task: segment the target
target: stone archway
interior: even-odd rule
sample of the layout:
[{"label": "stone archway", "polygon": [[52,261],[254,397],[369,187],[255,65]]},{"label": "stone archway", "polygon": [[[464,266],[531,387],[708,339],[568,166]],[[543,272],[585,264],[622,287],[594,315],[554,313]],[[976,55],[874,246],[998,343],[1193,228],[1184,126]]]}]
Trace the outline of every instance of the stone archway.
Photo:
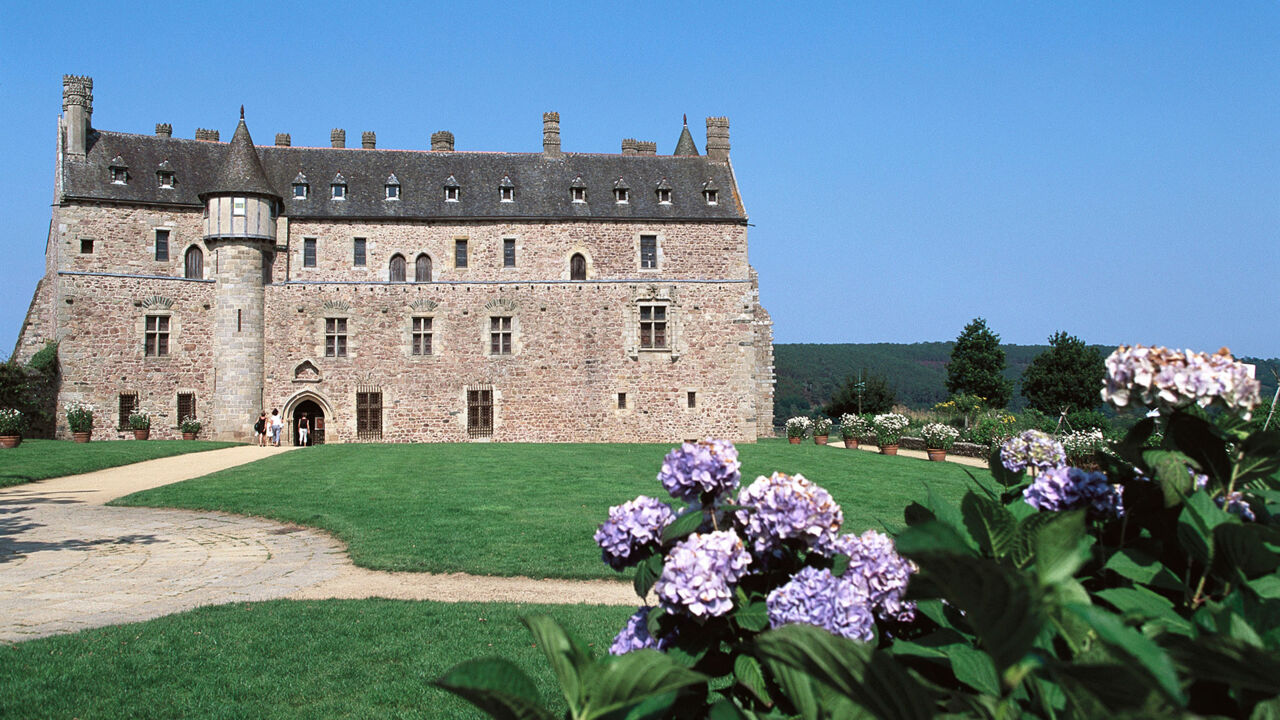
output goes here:
[{"label": "stone archway", "polygon": [[311,431],[308,445],[325,444],[329,435],[327,426],[333,421],[334,415],[333,408],[325,398],[313,391],[301,391],[293,396],[285,403],[283,416],[289,436],[281,440],[295,446],[299,444],[298,424],[304,412],[307,416]]}]

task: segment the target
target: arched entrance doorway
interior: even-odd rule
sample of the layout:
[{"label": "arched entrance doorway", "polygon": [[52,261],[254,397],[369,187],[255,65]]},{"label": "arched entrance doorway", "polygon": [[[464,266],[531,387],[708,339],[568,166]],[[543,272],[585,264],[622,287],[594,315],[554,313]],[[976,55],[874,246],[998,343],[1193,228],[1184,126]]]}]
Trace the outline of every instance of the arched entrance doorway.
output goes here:
[{"label": "arched entrance doorway", "polygon": [[304,399],[294,406],[291,420],[292,436],[292,444],[296,446],[301,444],[298,430],[301,418],[306,416],[310,429],[307,445],[314,445],[325,444],[325,417],[323,408],[315,401],[308,399]]}]

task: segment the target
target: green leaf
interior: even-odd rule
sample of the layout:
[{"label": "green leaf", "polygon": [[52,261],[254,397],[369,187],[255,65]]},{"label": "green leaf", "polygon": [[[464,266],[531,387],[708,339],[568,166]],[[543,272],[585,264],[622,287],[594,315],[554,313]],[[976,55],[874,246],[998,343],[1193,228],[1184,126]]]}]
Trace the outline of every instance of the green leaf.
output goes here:
[{"label": "green leaf", "polygon": [[1191,457],[1202,471],[1224,483],[1230,476],[1231,468],[1226,448],[1227,440],[1220,430],[1210,422],[1184,412],[1174,412],[1170,417],[1166,426],[1165,437],[1167,443],[1171,443],[1173,447]]},{"label": "green leaf", "polygon": [[722,697],[712,704],[707,715],[707,720],[751,720],[731,700]]},{"label": "green leaf", "polygon": [[1207,634],[1194,639],[1177,636],[1162,636],[1161,641],[1175,661],[1192,677],[1274,695],[1280,692],[1280,660],[1275,653],[1223,635]]},{"label": "green leaf", "polygon": [[1099,591],[1095,594],[1114,607],[1127,618],[1156,621],[1172,631],[1182,634],[1189,634],[1193,632],[1193,626],[1189,621],[1178,614],[1173,603],[1166,598],[1144,587],[1139,586],[1134,588],[1110,588]]},{"label": "green leaf", "polygon": [[[1055,662],[1050,665],[1052,677],[1057,680],[1077,711],[1075,717],[1093,718],[1120,715],[1127,711],[1142,709],[1159,689],[1152,679],[1134,666],[1110,663],[1098,664]],[[1177,717],[1176,713],[1148,713],[1139,713],[1136,717]]]},{"label": "green leaf", "polygon": [[993,478],[1001,485],[1005,487],[1012,487],[1024,482],[1025,471],[1013,472],[1004,467],[1001,455],[1001,447],[996,447],[988,454],[988,467]]},{"label": "green leaf", "polygon": [[[939,496],[930,488],[928,492],[927,501],[934,512],[938,521],[951,527],[966,546],[976,551],[979,547],[966,526],[965,518],[960,509],[952,502]],[[967,491],[966,495],[973,495],[972,491]]]},{"label": "green leaf", "polygon": [[688,686],[706,682],[711,678],[680,666],[664,654],[654,650],[639,650],[609,659],[593,673],[581,712],[574,716],[579,720],[592,720],[623,709],[632,707],[652,697],[670,693]]},{"label": "green leaf", "polygon": [[1280,535],[1274,528],[1252,523],[1239,524],[1227,522],[1217,525],[1213,530],[1213,537],[1218,556],[1221,574],[1229,578],[1233,576],[1245,579],[1273,574],[1280,565]]},{"label": "green leaf", "polygon": [[1042,525],[1035,539],[1035,569],[1041,586],[1050,586],[1072,578],[1087,559],[1088,553],[1085,543],[1085,510],[1078,509],[1066,512],[1054,513],[1052,519]]},{"label": "green leaf", "polygon": [[534,683],[516,664],[501,658],[484,658],[458,663],[432,684],[464,698],[497,720],[554,720],[555,716],[543,707]]},{"label": "green leaf", "polygon": [[953,527],[936,520],[907,528],[894,539],[895,547],[900,554],[935,552],[971,554],[970,547]]},{"label": "green leaf", "polygon": [[764,630],[769,624],[768,610],[767,603],[763,600],[753,600],[739,605],[732,615],[735,623],[743,630],[757,632]]},{"label": "green leaf", "polygon": [[1181,545],[1199,562],[1207,564],[1213,559],[1213,531],[1215,527],[1230,520],[1230,516],[1215,505],[1206,492],[1197,492],[1187,498],[1182,511],[1179,515],[1177,530],[1177,536]]},{"label": "green leaf", "polygon": [[659,554],[648,557],[637,566],[633,580],[634,590],[642,601],[646,599],[649,592],[661,575],[665,558]]},{"label": "green leaf", "polygon": [[1143,461],[1151,471],[1163,494],[1165,507],[1173,507],[1183,502],[1184,498],[1195,490],[1194,479],[1188,469],[1192,459],[1181,452],[1157,449],[1143,451]]},{"label": "green leaf", "polygon": [[1258,482],[1275,487],[1280,484],[1280,430],[1256,431],[1248,436],[1240,445],[1241,458],[1236,468],[1238,485]]},{"label": "green leaf", "polygon": [[768,667],[772,677],[782,695],[790,702],[802,720],[821,720],[823,716],[822,710],[823,702],[818,692],[816,684],[809,674],[786,664],[770,662],[766,659],[765,663]]},{"label": "green leaf", "polygon": [[662,630],[661,625],[666,612],[661,606],[651,607],[647,615],[646,627],[651,637],[656,638],[662,635]]},{"label": "green leaf", "polygon": [[1155,420],[1151,418],[1145,418],[1133,426],[1126,435],[1116,446],[1117,453],[1121,458],[1134,465],[1138,464],[1142,457],[1142,452],[1147,442],[1153,434],[1156,428]]},{"label": "green leaf", "polygon": [[1055,514],[1050,512],[1038,512],[1025,518],[1019,522],[1015,535],[1010,557],[1019,568],[1029,567],[1035,558],[1035,554],[1038,534],[1043,527],[1053,521]]},{"label": "green leaf", "polygon": [[1280,576],[1273,574],[1249,581],[1247,585],[1251,590],[1261,598],[1270,599],[1280,599]]},{"label": "green leaf", "polygon": [[968,645],[958,644],[943,649],[949,660],[956,679],[985,694],[999,696],[1001,692],[999,677],[990,656]]},{"label": "green leaf", "polygon": [[886,720],[909,720],[933,717],[933,702],[930,693],[888,654],[876,652],[871,646],[833,635],[819,628],[798,624],[785,626],[763,634],[756,639],[755,650],[770,668],[785,666],[801,671],[879,718]]},{"label": "green leaf", "polygon": [[1271,698],[1256,705],[1250,716],[1250,720],[1280,720],[1280,698]]},{"label": "green leaf", "polygon": [[842,577],[849,567],[851,559],[848,555],[840,553],[832,556],[832,565],[830,569],[831,574],[836,577]]},{"label": "green leaf", "polygon": [[1133,548],[1124,548],[1113,554],[1104,567],[1135,582],[1157,588],[1185,593],[1187,589],[1183,581],[1161,563],[1140,550]]},{"label": "green leaf", "polygon": [[580,716],[585,700],[585,676],[593,670],[594,661],[586,647],[566,633],[555,620],[545,615],[530,615],[522,618],[538,646],[543,652],[556,676],[571,712],[576,717]]},{"label": "green leaf", "polygon": [[970,492],[962,499],[961,506],[963,517],[970,534],[977,542],[982,552],[1000,558],[1009,554],[1014,546],[1016,536],[1017,522],[1013,515],[997,501]]},{"label": "green leaf", "polygon": [[740,652],[734,659],[733,674],[736,680],[747,689],[762,703],[766,705],[771,705],[772,701],[767,690],[763,671],[758,661],[754,657]]},{"label": "green leaf", "polygon": [[706,519],[704,511],[700,509],[696,510],[687,510],[664,529],[661,538],[664,544],[682,539],[695,532],[702,526]]},{"label": "green leaf", "polygon": [[1172,659],[1158,644],[1135,630],[1124,625],[1118,617],[1096,606],[1088,605],[1069,605],[1063,609],[1075,614],[1091,626],[1108,648],[1121,653],[1140,664],[1157,684],[1167,697],[1180,705],[1186,705],[1186,697],[1181,687]]}]

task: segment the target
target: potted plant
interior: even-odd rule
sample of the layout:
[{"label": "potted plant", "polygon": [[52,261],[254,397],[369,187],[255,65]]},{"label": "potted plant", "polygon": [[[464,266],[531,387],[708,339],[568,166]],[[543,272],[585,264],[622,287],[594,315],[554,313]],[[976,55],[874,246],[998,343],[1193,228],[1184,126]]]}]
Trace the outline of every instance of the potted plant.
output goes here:
[{"label": "potted plant", "polygon": [[184,440],[195,440],[203,425],[193,416],[188,416],[181,419],[180,424],[180,429]]},{"label": "potted plant", "polygon": [[22,442],[22,433],[26,425],[26,419],[20,411],[10,408],[0,408],[0,448],[15,448]]},{"label": "potted plant", "polygon": [[1059,437],[1059,441],[1062,445],[1066,453],[1068,465],[1088,470],[1097,470],[1099,466],[1098,454],[1107,444],[1101,430],[1095,428],[1065,433]]},{"label": "potted plant", "polygon": [[887,455],[896,455],[901,437],[903,432],[909,424],[908,418],[898,413],[888,413],[875,416],[872,421],[872,427],[877,439],[880,453]]},{"label": "potted plant", "polygon": [[843,413],[840,418],[840,430],[844,443],[845,448],[850,449],[858,449],[860,437],[868,431],[868,424],[865,418],[853,413]]},{"label": "potted plant", "polygon": [[145,440],[149,439],[150,427],[150,419],[149,414],[139,411],[134,411],[128,418],[129,425],[136,440]]},{"label": "potted plant", "polygon": [[830,430],[832,423],[830,419],[824,416],[820,415],[814,419],[813,426],[813,436],[816,445],[823,445],[827,444]]},{"label": "potted plant", "polygon": [[800,444],[803,439],[809,432],[812,426],[812,421],[807,417],[800,416],[788,419],[785,424],[786,434],[791,444]]},{"label": "potted plant", "polygon": [[926,445],[929,461],[944,461],[947,453],[959,436],[959,431],[951,426],[938,423],[930,423],[923,427],[921,433]]},{"label": "potted plant", "polygon": [[92,406],[80,403],[71,403],[66,406],[66,418],[75,443],[86,443],[90,441],[93,427],[93,417],[94,411]]}]

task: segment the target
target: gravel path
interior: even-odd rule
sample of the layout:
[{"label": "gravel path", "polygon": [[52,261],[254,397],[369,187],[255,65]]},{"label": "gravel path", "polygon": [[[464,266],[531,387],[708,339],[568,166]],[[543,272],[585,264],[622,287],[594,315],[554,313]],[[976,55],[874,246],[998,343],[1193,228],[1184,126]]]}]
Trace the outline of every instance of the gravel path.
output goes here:
[{"label": "gravel path", "polygon": [[292,449],[243,446],[149,461],[138,464],[0,489],[0,642],[13,642],[94,627],[145,620],[205,605],[282,598],[308,599],[377,597],[447,601],[485,601],[635,605],[637,600],[629,583],[377,572],[353,566],[342,543],[322,531],[260,519],[215,512],[103,506],[109,500],[140,490],[189,479]]}]

